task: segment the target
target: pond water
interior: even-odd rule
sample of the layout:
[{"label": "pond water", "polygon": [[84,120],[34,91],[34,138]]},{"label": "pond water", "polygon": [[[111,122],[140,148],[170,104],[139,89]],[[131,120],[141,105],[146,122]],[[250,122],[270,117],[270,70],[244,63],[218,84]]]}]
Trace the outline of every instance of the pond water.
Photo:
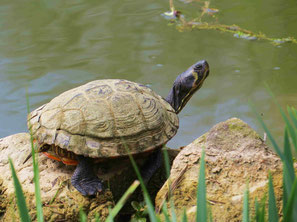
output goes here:
[{"label": "pond water", "polygon": [[[282,106],[291,105],[297,107],[297,44],[287,43],[276,47],[267,41],[252,41],[236,38],[232,34],[211,30],[198,30],[179,32],[174,25],[160,15],[170,8],[167,0],[148,1],[139,0],[103,1],[93,0],[89,1],[31,0],[25,1],[17,0],[13,1],[1,0],[0,7],[0,137],[26,131],[26,87],[28,91],[31,111],[62,92],[95,79],[120,78],[147,84],[165,98],[176,76],[198,60],[206,59],[210,65],[210,74],[203,86],[192,98],[180,115],[180,131],[169,143],[169,147],[177,147],[186,145],[210,129],[214,124],[232,117],[237,117],[247,122],[262,135],[263,131],[258,123],[249,105],[248,100],[253,102],[274,134],[280,139],[283,134],[283,124],[278,111],[265,87],[265,81],[269,86]],[[230,25],[236,24],[245,29],[264,33],[268,36],[277,38],[290,36],[297,37],[297,5],[295,1],[266,0],[262,1],[211,1],[209,7],[219,9],[214,18],[205,16],[206,19],[215,19],[218,23]],[[203,1],[174,1],[175,7],[183,12],[187,18],[200,15]]]}]

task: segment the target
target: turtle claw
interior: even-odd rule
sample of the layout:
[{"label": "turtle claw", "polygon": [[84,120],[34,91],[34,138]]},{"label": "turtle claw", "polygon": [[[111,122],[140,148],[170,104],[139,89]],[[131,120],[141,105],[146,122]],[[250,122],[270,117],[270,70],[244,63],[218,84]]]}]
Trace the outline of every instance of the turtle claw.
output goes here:
[{"label": "turtle claw", "polygon": [[91,177],[89,178],[85,178],[79,181],[73,181],[72,179],[72,184],[82,195],[87,196],[94,196],[98,193],[99,193],[103,191],[103,188],[101,180],[96,177]]},{"label": "turtle claw", "polygon": [[92,160],[90,158],[79,156],[78,159],[79,162],[75,170],[71,179],[71,183],[82,195],[87,196],[94,196],[98,193],[102,192],[103,188],[102,182],[96,175],[93,170],[92,164]]}]

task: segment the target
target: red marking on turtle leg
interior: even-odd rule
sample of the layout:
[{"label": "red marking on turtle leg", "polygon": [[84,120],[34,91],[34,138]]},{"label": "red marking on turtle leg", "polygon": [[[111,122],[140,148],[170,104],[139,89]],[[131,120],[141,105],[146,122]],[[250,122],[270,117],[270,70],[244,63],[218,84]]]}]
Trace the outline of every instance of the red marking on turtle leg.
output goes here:
[{"label": "red marking on turtle leg", "polygon": [[51,154],[46,152],[41,152],[49,158],[57,161],[62,161],[60,158]]},{"label": "red marking on turtle leg", "polygon": [[61,158],[59,157],[46,152],[41,152],[49,158],[57,161],[62,162],[67,165],[77,165],[78,163],[78,161],[76,160],[71,159],[63,157]]},{"label": "red marking on turtle leg", "polygon": [[76,160],[65,158],[61,158],[61,160],[64,164],[69,165],[78,165],[78,161]]}]

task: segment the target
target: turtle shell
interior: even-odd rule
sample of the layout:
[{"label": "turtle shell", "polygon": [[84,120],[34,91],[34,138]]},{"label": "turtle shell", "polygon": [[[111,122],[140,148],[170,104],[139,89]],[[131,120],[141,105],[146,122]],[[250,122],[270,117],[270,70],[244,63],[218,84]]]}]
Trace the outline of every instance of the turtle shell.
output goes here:
[{"label": "turtle shell", "polygon": [[174,109],[160,96],[155,93],[149,88],[143,85],[125,80],[113,79],[96,80],[65,92],[56,97],[46,104],[36,109],[28,115],[28,125],[32,130],[33,137],[38,143],[41,148],[44,145],[54,145],[78,155],[82,155],[94,158],[107,158],[127,155],[128,153],[135,154],[153,150],[164,144],[176,134],[179,125],[179,121]]}]

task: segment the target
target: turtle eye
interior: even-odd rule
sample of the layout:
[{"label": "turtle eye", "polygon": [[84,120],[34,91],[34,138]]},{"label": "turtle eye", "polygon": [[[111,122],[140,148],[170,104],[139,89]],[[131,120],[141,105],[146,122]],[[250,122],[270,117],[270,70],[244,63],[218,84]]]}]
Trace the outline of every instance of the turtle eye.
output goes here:
[{"label": "turtle eye", "polygon": [[202,68],[203,67],[202,64],[197,64],[194,68],[195,73],[196,72],[199,72]]}]

